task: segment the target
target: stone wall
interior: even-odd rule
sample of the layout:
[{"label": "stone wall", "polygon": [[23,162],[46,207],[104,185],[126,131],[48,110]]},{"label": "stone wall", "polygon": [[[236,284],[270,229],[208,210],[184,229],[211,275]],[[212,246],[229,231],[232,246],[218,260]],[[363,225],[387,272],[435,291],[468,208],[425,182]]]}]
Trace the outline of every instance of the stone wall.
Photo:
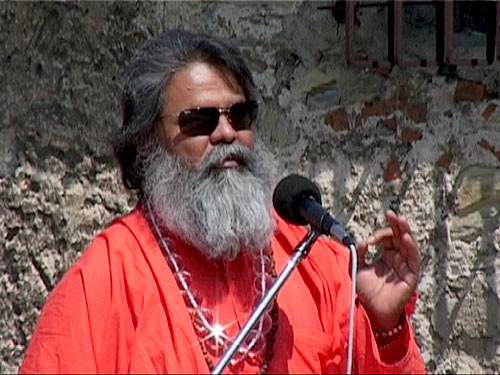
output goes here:
[{"label": "stone wall", "polygon": [[[434,373],[500,372],[499,318],[500,276],[500,65],[451,69],[394,67],[390,72],[348,67],[344,57],[344,23],[338,24],[330,11],[319,10],[317,2],[199,2],[138,3],[134,2],[0,3],[0,372],[16,371],[46,296],[70,264],[79,256],[94,235],[116,216],[127,212],[135,203],[134,197],[122,188],[107,139],[120,124],[119,97],[125,65],[143,40],[165,29],[177,27],[225,36],[240,46],[253,72],[262,95],[260,133],[275,155],[281,177],[293,171],[307,175],[321,185],[326,207],[359,239],[384,223],[383,210],[391,207],[409,218],[423,258],[419,305],[413,319],[427,369]],[[380,30],[384,17],[379,8],[373,17],[368,11],[359,13],[359,50],[366,52],[380,44]]]}]

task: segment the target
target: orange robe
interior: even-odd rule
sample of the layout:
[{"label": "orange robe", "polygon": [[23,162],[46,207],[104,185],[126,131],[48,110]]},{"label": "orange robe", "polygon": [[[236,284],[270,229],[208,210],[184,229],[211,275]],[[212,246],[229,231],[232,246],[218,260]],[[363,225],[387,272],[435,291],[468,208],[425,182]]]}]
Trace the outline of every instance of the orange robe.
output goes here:
[{"label": "orange robe", "polygon": [[[97,237],[51,293],[44,307],[20,369],[20,373],[209,373],[208,368],[185,304],[173,275],[140,206],[127,216],[117,219]],[[349,254],[344,247],[321,237],[278,293],[277,302],[279,306],[278,325],[273,356],[267,371],[273,373],[343,373],[346,367],[350,282],[348,266]],[[241,255],[233,262],[207,260],[196,250],[177,241],[176,246],[185,268],[191,275],[189,285],[204,296],[203,305],[209,307],[222,324],[228,324],[228,333],[232,338],[244,324],[253,308],[251,268],[245,255]],[[389,348],[379,351],[365,311],[358,305],[356,315],[356,332],[353,371],[365,373],[399,373],[426,372],[408,320],[403,334]],[[277,228],[271,244],[277,272],[282,271],[294,248],[306,233],[304,228],[290,225],[277,217]],[[256,373],[259,368],[246,364],[241,372]]]}]

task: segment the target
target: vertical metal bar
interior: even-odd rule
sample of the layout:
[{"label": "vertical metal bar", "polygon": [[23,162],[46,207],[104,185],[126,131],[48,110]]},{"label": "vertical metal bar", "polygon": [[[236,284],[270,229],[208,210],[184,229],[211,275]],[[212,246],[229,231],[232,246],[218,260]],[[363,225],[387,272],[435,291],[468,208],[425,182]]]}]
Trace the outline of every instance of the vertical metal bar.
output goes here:
[{"label": "vertical metal bar", "polygon": [[395,44],[394,40],[395,32],[394,24],[395,24],[394,8],[395,4],[395,0],[389,0],[387,4],[387,58],[392,68],[395,64]]},{"label": "vertical metal bar", "polygon": [[454,5],[452,0],[448,1],[444,1],[444,62],[447,64],[452,64],[453,56],[453,7]]},{"label": "vertical metal bar", "polygon": [[496,48],[497,62],[500,61],[500,1],[497,1],[496,4]]},{"label": "vertical metal bar", "polygon": [[[393,7],[393,18],[394,18],[392,31],[393,35],[393,55],[391,63],[395,64],[399,64],[400,66],[404,66],[404,61],[402,54],[403,28],[403,5],[402,1],[394,0]],[[391,55],[389,55],[389,59],[391,59]]]},{"label": "vertical metal bar", "polygon": [[495,41],[497,30],[497,12],[498,0],[495,4],[491,3],[487,3],[487,8],[488,7],[486,16],[487,20],[486,33],[486,63],[491,65],[494,61],[495,55]]},{"label": "vertical metal bar", "polygon": [[435,2],[435,10],[436,30],[435,28],[436,36],[436,60],[437,64],[441,66],[445,64],[445,25],[444,18],[445,20],[444,5],[444,0],[439,0]]},{"label": "vertical metal bar", "polygon": [[250,332],[252,328],[262,316],[265,310],[270,304],[280,290],[301,261],[309,253],[310,249],[321,233],[311,230],[306,235],[296,247],[291,257],[281,272],[269,288],[265,293],[240,331],[214,368],[212,369],[211,374],[221,374],[243,342]]},{"label": "vertical metal bar", "polygon": [[345,41],[346,39],[345,49],[347,64],[352,66],[353,60],[352,46],[353,40],[354,17],[355,1],[346,1],[346,6],[345,10],[346,14],[345,16],[346,24],[346,29]]}]

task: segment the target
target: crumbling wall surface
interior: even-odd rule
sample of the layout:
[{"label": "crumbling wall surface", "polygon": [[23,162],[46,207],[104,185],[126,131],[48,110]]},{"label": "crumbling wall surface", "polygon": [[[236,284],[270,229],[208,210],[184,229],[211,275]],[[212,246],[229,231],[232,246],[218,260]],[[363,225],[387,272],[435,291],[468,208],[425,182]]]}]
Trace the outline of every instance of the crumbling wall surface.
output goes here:
[{"label": "crumbling wall surface", "polygon": [[[280,2],[86,2],[50,3],[1,2],[0,12],[0,372],[16,372],[46,296],[95,235],[116,216],[128,212],[135,203],[134,197],[122,187],[107,139],[120,124],[119,98],[125,66],[141,41],[165,29],[175,27],[211,33],[232,39],[241,48],[254,74],[261,93],[261,120],[257,129],[276,156],[280,177],[295,171],[310,177],[321,186],[325,205],[359,240],[384,223],[383,210],[391,207],[409,218],[423,258],[419,303],[413,321],[428,371],[438,373],[500,373],[499,325],[500,269],[500,138],[499,63],[483,67],[448,69],[395,67],[388,72],[348,67],[344,57],[344,23],[337,23],[331,12],[317,9],[328,2]],[[357,54],[373,50],[380,41],[381,14],[369,17],[360,13]]]}]

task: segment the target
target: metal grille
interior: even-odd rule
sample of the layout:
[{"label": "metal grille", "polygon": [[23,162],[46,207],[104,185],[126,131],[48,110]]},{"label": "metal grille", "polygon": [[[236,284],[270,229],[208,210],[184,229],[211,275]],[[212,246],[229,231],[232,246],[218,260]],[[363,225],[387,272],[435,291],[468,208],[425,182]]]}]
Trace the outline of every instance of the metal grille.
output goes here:
[{"label": "metal grille", "polygon": [[[397,64],[402,67],[448,65],[489,65],[495,63],[495,49],[496,51],[496,60],[500,61],[500,1],[404,1],[390,0],[388,1],[336,1],[332,7],[322,7],[322,9],[330,9],[338,14],[344,11],[345,19],[345,52],[347,63],[353,66],[379,68],[389,68]],[[356,25],[356,11],[364,7],[387,7],[387,51],[386,58],[363,56],[356,56],[354,50],[355,42],[354,37]],[[416,58],[406,58],[403,49],[404,35],[403,31],[404,23],[404,9],[409,6],[433,7],[435,16],[435,49],[435,55],[431,58],[423,55]],[[481,7],[482,27],[482,32],[486,34],[485,44],[482,48],[485,52],[483,56],[460,56],[465,49],[458,43],[453,43],[458,34],[454,32],[454,21],[460,14],[459,6]],[[463,10],[462,15],[468,15]]]}]

